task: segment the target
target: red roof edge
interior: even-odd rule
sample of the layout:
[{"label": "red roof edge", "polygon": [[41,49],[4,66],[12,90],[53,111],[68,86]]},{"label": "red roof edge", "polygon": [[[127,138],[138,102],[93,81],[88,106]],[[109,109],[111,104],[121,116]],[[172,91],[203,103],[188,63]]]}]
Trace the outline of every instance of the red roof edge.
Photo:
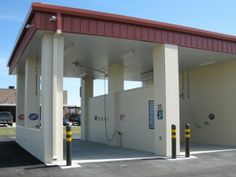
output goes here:
[{"label": "red roof edge", "polygon": [[[14,49],[11,54],[10,58],[8,62],[8,68],[12,63],[12,61],[19,45],[23,37],[27,30],[24,26],[29,23],[35,12],[49,12],[59,14],[66,14],[70,15],[86,17],[90,18],[106,20],[116,22],[127,23],[135,25],[139,25],[144,26],[173,31],[187,33],[210,38],[223,40],[232,42],[236,42],[236,36],[223,34],[222,33],[212,32],[205,30],[177,25],[166,23],[149,20],[126,16],[113,14],[87,10],[73,8],[60,6],[41,3],[35,2],[37,3],[33,3],[20,32],[16,41],[16,43]],[[58,24],[59,27],[62,24]]]},{"label": "red roof edge", "polygon": [[229,41],[236,42],[236,36],[223,34],[221,33],[213,32],[205,30],[189,27],[178,25],[167,23],[150,20],[132,17],[126,16],[107,13],[94,11],[90,10],[86,10],[74,8],[60,6],[47,4],[43,3],[32,3],[32,7],[33,11],[51,12],[55,13],[59,13],[78,16],[89,17],[93,18],[120,22],[128,23],[156,28],[164,29],[181,32],[198,35],[208,37],[225,40]]}]

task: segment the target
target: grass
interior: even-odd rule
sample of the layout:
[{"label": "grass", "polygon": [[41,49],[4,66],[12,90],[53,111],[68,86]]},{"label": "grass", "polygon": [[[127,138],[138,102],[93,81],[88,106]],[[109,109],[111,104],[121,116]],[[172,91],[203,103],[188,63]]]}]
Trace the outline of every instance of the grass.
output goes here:
[{"label": "grass", "polygon": [[13,127],[0,127],[0,136],[13,136],[11,135],[15,136],[16,134],[16,129]]},{"label": "grass", "polygon": [[[0,127],[0,136],[15,136],[16,134],[16,128],[14,127]],[[81,135],[80,134],[80,126],[73,126],[72,129],[72,133],[75,134]],[[66,131],[66,127],[64,127],[64,135]]]},{"label": "grass", "polygon": [[[72,126],[72,134],[80,134],[80,126]],[[66,132],[66,127],[64,125],[64,135]]]}]

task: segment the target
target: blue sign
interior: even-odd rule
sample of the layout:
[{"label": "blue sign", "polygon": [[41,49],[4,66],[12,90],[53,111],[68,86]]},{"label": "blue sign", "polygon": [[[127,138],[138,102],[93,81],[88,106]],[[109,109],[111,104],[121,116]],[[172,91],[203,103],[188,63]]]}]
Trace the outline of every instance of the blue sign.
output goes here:
[{"label": "blue sign", "polygon": [[148,104],[149,108],[149,129],[154,129],[155,125],[154,123],[155,117],[154,119],[155,114],[154,107],[154,100],[149,100]]},{"label": "blue sign", "polygon": [[29,118],[30,120],[35,121],[35,120],[39,119],[39,115],[35,113],[31,113],[30,115],[29,113]]}]

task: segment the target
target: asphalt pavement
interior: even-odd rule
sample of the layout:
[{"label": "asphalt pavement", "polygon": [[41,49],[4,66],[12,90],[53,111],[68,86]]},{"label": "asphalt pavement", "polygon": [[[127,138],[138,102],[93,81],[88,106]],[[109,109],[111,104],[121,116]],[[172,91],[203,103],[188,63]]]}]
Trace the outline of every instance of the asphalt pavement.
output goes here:
[{"label": "asphalt pavement", "polygon": [[172,161],[163,159],[145,160],[139,160],[115,162],[99,163],[93,163],[81,164],[80,168],[62,169],[58,166],[46,166],[15,143],[13,138],[7,139],[6,137],[0,140],[0,177],[64,177],[128,177],[236,177],[236,151],[219,152],[206,154],[196,155],[197,158],[181,160],[176,160]]}]

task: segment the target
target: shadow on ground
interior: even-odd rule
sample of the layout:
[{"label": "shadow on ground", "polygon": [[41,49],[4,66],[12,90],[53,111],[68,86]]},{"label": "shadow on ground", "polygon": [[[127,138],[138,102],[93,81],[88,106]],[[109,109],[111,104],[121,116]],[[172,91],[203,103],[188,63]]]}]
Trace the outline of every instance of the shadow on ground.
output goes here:
[{"label": "shadow on ground", "polygon": [[5,142],[0,142],[0,168],[15,167],[25,166],[34,165],[42,165],[43,163],[34,157],[22,148],[14,141],[3,141]]}]

